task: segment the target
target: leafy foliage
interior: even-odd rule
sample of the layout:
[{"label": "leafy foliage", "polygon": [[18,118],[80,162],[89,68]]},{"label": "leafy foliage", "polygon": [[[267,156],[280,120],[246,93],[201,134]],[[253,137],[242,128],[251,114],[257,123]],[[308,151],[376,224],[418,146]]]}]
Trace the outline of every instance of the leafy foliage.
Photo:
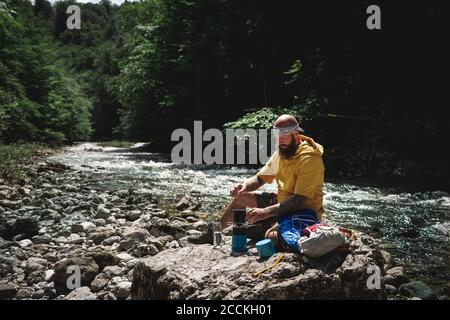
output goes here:
[{"label": "leafy foliage", "polygon": [[268,129],[272,128],[274,122],[276,118],[282,114],[290,114],[297,115],[292,109],[280,108],[270,108],[266,107],[256,111],[248,113],[242,117],[235,121],[224,124],[224,128],[237,129],[251,128],[256,129]]},{"label": "leafy foliage", "polygon": [[90,134],[90,104],[74,78],[62,65],[57,63],[57,59],[55,55],[58,51],[57,45],[53,40],[46,19],[51,19],[52,15],[51,6],[47,3],[40,1],[36,2],[34,9],[29,2],[16,0],[8,4],[3,3],[0,13],[0,94],[0,141],[9,143],[17,141],[40,141],[61,143],[82,139],[88,139]]}]

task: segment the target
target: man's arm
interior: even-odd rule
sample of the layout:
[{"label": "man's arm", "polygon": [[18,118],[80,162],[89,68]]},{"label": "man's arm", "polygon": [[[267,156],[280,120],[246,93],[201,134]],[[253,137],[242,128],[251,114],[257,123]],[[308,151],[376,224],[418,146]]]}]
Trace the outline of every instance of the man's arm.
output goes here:
[{"label": "man's arm", "polygon": [[246,218],[249,223],[254,223],[260,220],[266,219],[266,218],[274,216],[279,218],[289,214],[297,211],[304,207],[304,202],[306,198],[300,195],[295,194],[290,196],[286,199],[280,203],[264,208],[254,208],[248,212]]},{"label": "man's arm", "polygon": [[295,194],[290,196],[280,203],[278,203],[272,206],[267,207],[267,214],[270,216],[276,216],[281,218],[282,217],[286,215],[297,211],[304,207],[304,202],[306,198],[300,195]]},{"label": "man's arm", "polygon": [[265,181],[260,178],[259,176],[255,175],[246,180],[244,183],[245,187],[246,185],[246,190],[247,192],[256,190],[266,183],[265,182]]},{"label": "man's arm", "polygon": [[244,183],[235,185],[231,190],[230,192],[231,196],[235,197],[239,196],[240,193],[244,192],[248,192],[256,190],[266,183],[266,182],[256,175],[254,175],[246,180]]}]

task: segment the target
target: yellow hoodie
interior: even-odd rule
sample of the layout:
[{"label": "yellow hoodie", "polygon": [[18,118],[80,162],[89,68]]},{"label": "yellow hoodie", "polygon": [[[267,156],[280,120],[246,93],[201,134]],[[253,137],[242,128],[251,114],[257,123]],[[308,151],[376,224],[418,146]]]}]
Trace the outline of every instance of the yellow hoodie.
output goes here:
[{"label": "yellow hoodie", "polygon": [[306,198],[304,208],[312,209],[316,212],[318,219],[322,220],[323,210],[323,195],[324,173],[324,166],[322,158],[323,152],[323,147],[311,138],[306,136],[300,135],[302,141],[298,147],[294,156],[289,159],[285,159],[279,155],[278,150],[274,153],[264,166],[256,175],[269,184],[275,179],[278,186],[278,193],[277,199],[280,203],[293,194],[297,194]]}]

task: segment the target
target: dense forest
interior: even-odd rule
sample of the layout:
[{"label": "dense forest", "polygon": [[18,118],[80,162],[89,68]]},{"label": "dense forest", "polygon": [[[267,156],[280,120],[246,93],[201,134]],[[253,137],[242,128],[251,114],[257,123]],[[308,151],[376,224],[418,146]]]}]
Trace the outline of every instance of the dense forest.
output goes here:
[{"label": "dense forest", "polygon": [[297,115],[307,132],[326,146],[329,172],[339,173],[351,167],[359,175],[377,175],[380,167],[387,167],[386,172],[401,175],[417,175],[448,176],[446,149],[448,121],[445,115],[448,60],[446,15],[439,2],[416,3],[408,1],[379,2],[382,12],[382,30],[369,30],[366,26],[368,1],[301,1],[153,0],[126,2],[119,6],[105,0],[97,4],[81,4],[81,29],[67,30],[67,7],[75,1],[59,1],[52,4],[45,0],[0,0],[0,143],[39,141],[54,143],[70,143],[74,141],[124,139],[150,142],[153,150],[170,151],[170,134],[177,127],[191,128],[194,120],[204,120],[203,127],[269,127],[276,114],[287,112]]}]

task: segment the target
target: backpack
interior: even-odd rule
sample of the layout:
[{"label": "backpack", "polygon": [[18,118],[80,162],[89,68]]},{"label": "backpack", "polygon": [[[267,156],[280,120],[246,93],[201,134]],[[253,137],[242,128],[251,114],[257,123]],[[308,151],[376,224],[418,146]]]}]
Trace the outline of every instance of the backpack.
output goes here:
[{"label": "backpack", "polygon": [[348,233],[346,229],[330,226],[319,221],[313,218],[308,217],[303,214],[301,215],[293,215],[289,217],[285,217],[278,220],[278,227],[281,241],[292,251],[299,253],[307,257],[314,258],[318,258],[335,249],[347,243],[346,238],[343,233]]},{"label": "backpack", "polygon": [[336,227],[329,226],[321,224],[317,224],[312,227],[306,229],[304,233],[310,233],[307,235],[303,236],[297,241],[298,251],[307,257],[314,258],[318,258],[341,246],[346,243],[346,238],[340,230]]},{"label": "backpack", "polygon": [[299,252],[297,244],[298,241],[301,237],[301,230],[308,227],[320,222],[316,219],[316,215],[313,210],[305,209],[301,213],[295,214],[285,217],[278,219],[278,228],[281,242],[291,250],[295,252]]}]

